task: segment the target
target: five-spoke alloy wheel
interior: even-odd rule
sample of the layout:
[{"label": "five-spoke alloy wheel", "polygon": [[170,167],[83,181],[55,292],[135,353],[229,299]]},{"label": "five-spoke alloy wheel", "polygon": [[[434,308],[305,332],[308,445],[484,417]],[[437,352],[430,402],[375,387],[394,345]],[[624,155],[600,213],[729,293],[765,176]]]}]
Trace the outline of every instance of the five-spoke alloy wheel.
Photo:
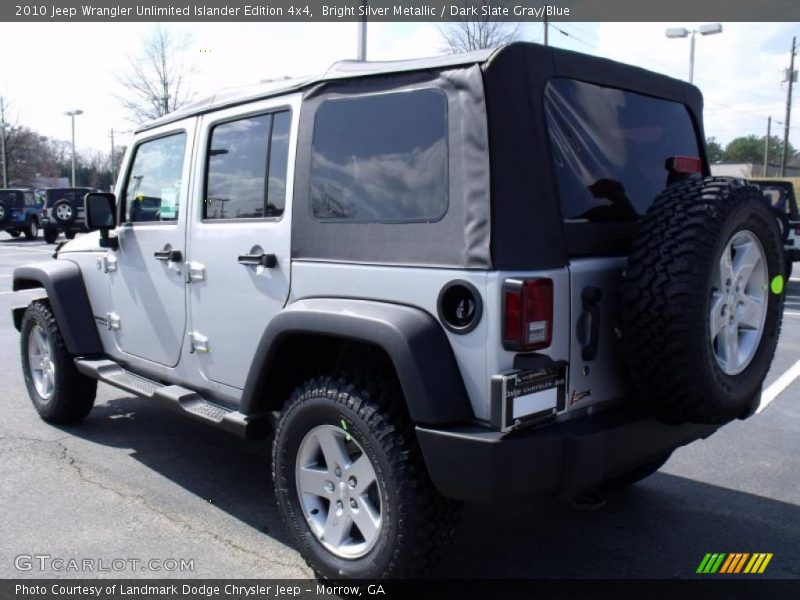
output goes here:
[{"label": "five-spoke alloy wheel", "polygon": [[68,423],[78,421],[87,415],[92,407],[95,399],[97,382],[79,373],[74,363],[75,356],[69,353],[50,304],[47,300],[36,300],[28,306],[23,316],[21,326],[21,354],[24,378],[29,395],[36,410],[44,420],[55,423]]},{"label": "five-spoke alloy wheel", "polygon": [[40,324],[35,324],[30,330],[28,338],[28,362],[31,378],[38,394],[46,401],[52,398],[55,388],[56,367],[52,357],[52,348],[49,340]]},{"label": "five-spoke alloy wheel", "polygon": [[399,388],[393,380],[371,375],[337,372],[304,382],[285,404],[276,429],[273,444],[273,476],[278,505],[294,545],[317,574],[328,579],[352,578],[363,579],[416,576],[434,567],[452,535],[459,515],[459,504],[440,497],[430,480]]},{"label": "five-spoke alloy wheel", "polygon": [[729,240],[720,257],[714,277],[716,284],[713,288],[709,322],[711,340],[717,362],[721,370],[728,375],[735,375],[741,372],[750,364],[762,337],[767,310],[767,266],[763,248],[757,237],[751,231],[739,230]]},{"label": "five-spoke alloy wheel", "polygon": [[298,494],[305,519],[317,539],[334,555],[344,558],[358,558],[370,551],[377,541],[381,528],[381,494],[376,482],[375,468],[359,444],[343,428],[332,425],[321,425],[308,432],[301,443],[297,458],[296,477]]}]

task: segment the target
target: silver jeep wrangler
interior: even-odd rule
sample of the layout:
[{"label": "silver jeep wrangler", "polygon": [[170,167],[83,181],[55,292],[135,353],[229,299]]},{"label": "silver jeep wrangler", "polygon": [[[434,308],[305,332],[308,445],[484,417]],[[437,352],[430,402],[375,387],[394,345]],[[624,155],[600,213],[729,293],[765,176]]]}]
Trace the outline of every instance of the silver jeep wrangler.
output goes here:
[{"label": "silver jeep wrangler", "polygon": [[187,415],[249,438],[272,440],[272,472],[279,508],[295,545],[316,573],[329,578],[402,577],[432,568],[455,527],[460,501],[521,501],[545,494],[568,500],[604,485],[628,484],[655,472],[678,446],[706,437],[728,421],[753,415],[778,341],[783,305],[784,253],[778,221],[758,189],[740,180],[710,177],[703,141],[702,96],[695,87],[645,70],[561,50],[521,42],[497,50],[407,62],[334,64],[322,77],[284,81],[217,95],[141,127],[128,151],[115,194],[89,193],[84,200],[88,234],[61,247],[55,260],[18,267],[13,289],[44,288],[47,298],[14,311],[27,387],[36,410],[47,422],[64,423],[84,418],[93,406],[97,380],[174,407]]}]

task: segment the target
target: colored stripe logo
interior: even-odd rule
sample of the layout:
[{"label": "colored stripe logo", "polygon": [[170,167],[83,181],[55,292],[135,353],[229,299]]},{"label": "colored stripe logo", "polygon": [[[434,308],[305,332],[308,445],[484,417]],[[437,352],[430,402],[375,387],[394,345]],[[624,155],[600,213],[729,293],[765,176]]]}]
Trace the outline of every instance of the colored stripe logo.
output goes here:
[{"label": "colored stripe logo", "polygon": [[766,569],[773,556],[773,553],[706,553],[696,571],[699,574],[737,574],[741,573],[750,574],[762,574]]}]

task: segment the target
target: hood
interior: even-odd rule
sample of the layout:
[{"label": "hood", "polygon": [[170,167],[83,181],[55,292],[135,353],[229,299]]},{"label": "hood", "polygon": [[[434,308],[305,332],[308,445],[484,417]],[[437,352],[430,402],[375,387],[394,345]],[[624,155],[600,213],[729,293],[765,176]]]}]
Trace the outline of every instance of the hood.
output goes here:
[{"label": "hood", "polygon": [[69,241],[61,246],[57,254],[63,254],[77,252],[105,252],[105,249],[101,248],[99,244],[100,235],[99,231],[95,231],[80,236],[73,240]]}]

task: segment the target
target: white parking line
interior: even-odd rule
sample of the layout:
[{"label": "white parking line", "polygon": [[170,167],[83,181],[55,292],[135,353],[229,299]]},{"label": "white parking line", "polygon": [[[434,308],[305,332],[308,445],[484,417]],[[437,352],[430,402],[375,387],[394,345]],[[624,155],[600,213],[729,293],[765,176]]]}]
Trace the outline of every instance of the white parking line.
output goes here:
[{"label": "white parking line", "polygon": [[0,292],[0,295],[17,294],[28,292],[34,292],[44,293],[44,292],[43,288],[27,288],[29,289],[25,289],[17,291],[4,291]]},{"label": "white parking line", "polygon": [[800,317],[800,312],[796,312],[785,310],[784,312],[784,316],[785,315]]},{"label": "white parking line", "polygon": [[12,250],[11,254],[17,253],[15,252],[19,250],[38,252],[52,253],[55,249],[39,248],[30,247],[14,246],[0,246],[0,252],[4,248],[8,248]]},{"label": "white parking line", "polygon": [[770,385],[767,389],[762,392],[761,403],[756,414],[763,412],[770,403],[774,400],[800,376],[800,360],[799,360]]}]

